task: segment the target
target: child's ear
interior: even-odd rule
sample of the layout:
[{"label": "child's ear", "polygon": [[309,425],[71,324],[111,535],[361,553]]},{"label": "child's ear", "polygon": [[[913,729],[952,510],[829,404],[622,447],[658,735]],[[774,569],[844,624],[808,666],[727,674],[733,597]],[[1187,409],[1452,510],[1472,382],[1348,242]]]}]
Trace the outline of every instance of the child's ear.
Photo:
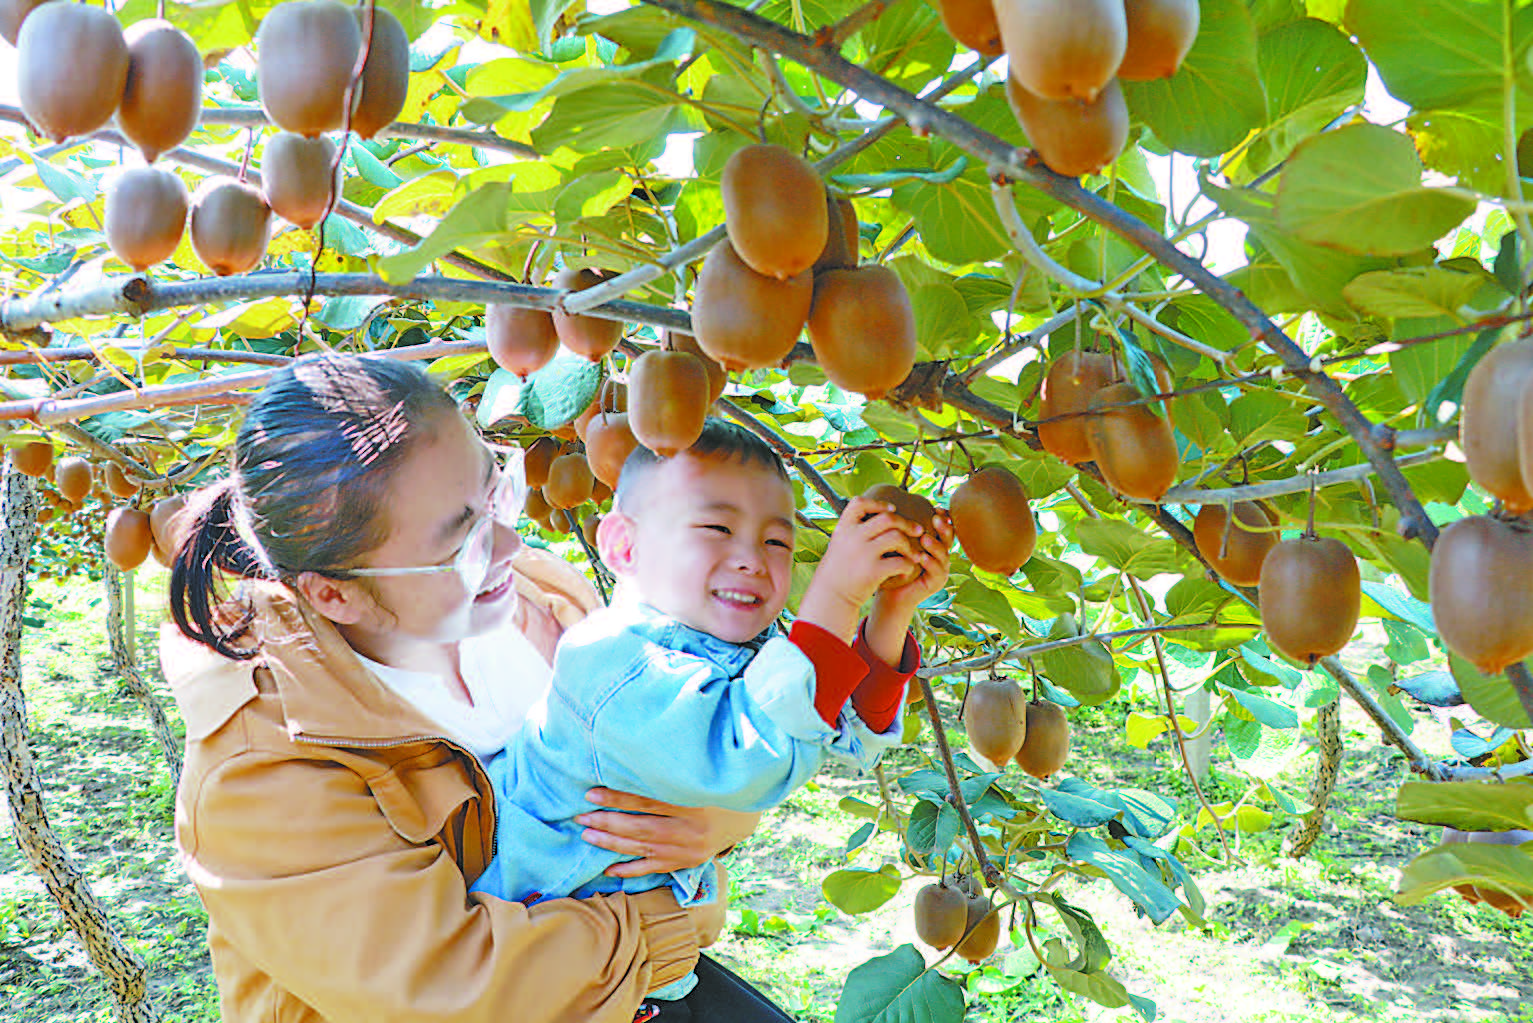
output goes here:
[{"label": "child's ear", "polygon": [[375,604],[372,598],[358,583],[348,580],[338,580],[313,572],[302,572],[294,581],[294,587],[321,615],[338,624],[351,625],[361,621],[367,610]]},{"label": "child's ear", "polygon": [[602,560],[616,575],[632,575],[635,569],[635,544],[637,525],[632,518],[615,510],[601,518],[597,530],[597,548]]}]

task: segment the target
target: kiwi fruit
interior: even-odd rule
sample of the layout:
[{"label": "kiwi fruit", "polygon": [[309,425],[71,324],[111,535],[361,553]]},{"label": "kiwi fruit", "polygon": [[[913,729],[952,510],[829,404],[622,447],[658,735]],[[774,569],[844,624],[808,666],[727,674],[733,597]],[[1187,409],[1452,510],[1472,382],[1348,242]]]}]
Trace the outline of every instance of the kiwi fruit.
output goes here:
[{"label": "kiwi fruit", "polygon": [[[896,515],[930,529],[937,512],[929,500],[892,484],[877,484],[867,489],[862,495],[870,499],[891,504]],[[922,570],[914,561],[917,556],[918,540],[906,537],[906,555],[913,560],[910,570],[886,580],[881,588],[888,589],[907,584],[917,578]],[[900,556],[895,552],[887,550],[881,557],[891,558]]]},{"label": "kiwi fruit", "polygon": [[1105,481],[1118,493],[1137,500],[1157,502],[1175,481],[1179,467],[1179,456],[1171,421],[1164,415],[1156,415],[1147,404],[1110,407],[1116,403],[1135,401],[1143,396],[1131,383],[1112,384],[1097,392],[1092,401],[1093,415],[1087,418],[1093,458]]},{"label": "kiwi fruit", "polygon": [[256,267],[265,256],[271,228],[271,209],[258,189],[248,183],[225,177],[205,179],[194,197],[190,220],[192,246],[198,257],[218,276],[242,273]]},{"label": "kiwi fruit", "polygon": [[813,277],[808,271],[780,280],[758,274],[741,259],[727,238],[709,251],[696,282],[692,310],[693,330],[702,350],[729,372],[779,365],[792,350],[808,316],[813,296]]},{"label": "kiwi fruit", "polygon": [[1144,81],[1170,77],[1176,73],[1196,38],[1200,21],[1200,8],[1198,0],[1124,0],[1127,34],[1125,51],[1117,72],[1119,79],[1131,81]]},{"label": "kiwi fruit", "polygon": [[1124,0],[994,0],[994,10],[1012,77],[1032,94],[1052,100],[1092,101],[1116,74],[1128,43]]},{"label": "kiwi fruit", "polygon": [[597,395],[585,409],[573,420],[572,425],[575,436],[582,441],[586,440],[588,427],[593,419],[602,412],[628,412],[627,385],[609,380],[601,384]]},{"label": "kiwi fruit", "polygon": [[1013,758],[1024,742],[1026,734],[1026,698],[1017,683],[1007,678],[991,678],[970,685],[963,707],[963,718],[970,747],[981,757],[993,765],[1003,765]]},{"label": "kiwi fruit", "polygon": [[140,566],[148,557],[153,543],[149,515],[141,510],[125,507],[118,507],[107,516],[104,539],[105,555],[121,571],[130,571]]},{"label": "kiwi fruit", "polygon": [[[1494,347],[1476,364],[1464,383],[1460,419],[1460,442],[1469,474],[1478,485],[1502,502],[1507,511],[1518,515],[1533,510],[1533,490],[1525,480],[1519,448],[1522,397],[1533,376],[1533,338],[1523,338]],[[1533,421],[1530,425],[1529,439],[1533,439]]]},{"label": "kiwi fruit", "polygon": [[102,472],[102,482],[107,492],[112,496],[119,499],[127,500],[136,496],[140,489],[138,484],[127,478],[121,466],[114,462],[106,462]]},{"label": "kiwi fruit", "polygon": [[[1484,903],[1514,918],[1518,918],[1529,907],[1523,899],[1503,890],[1462,883],[1453,886],[1453,890],[1471,904]],[[1533,841],[1533,830],[1519,829],[1501,832],[1487,831],[1463,832],[1445,826],[1442,839],[1444,845],[1460,843],[1520,846]]]},{"label": "kiwi fruit", "polygon": [[273,212],[298,227],[307,230],[319,222],[330,207],[332,195],[339,197],[341,186],[340,168],[336,166],[336,146],[326,137],[308,138],[286,131],[278,133],[267,143],[262,155],[261,174],[264,195]]},{"label": "kiwi fruit", "polygon": [[914,923],[917,936],[926,944],[936,949],[945,950],[961,940],[967,928],[968,916],[967,909],[968,899],[961,890],[944,882],[927,884],[919,890],[914,902]]},{"label": "kiwi fruit", "polygon": [[614,492],[613,487],[598,477],[593,487],[593,491],[591,500],[598,505],[602,505],[612,498]]},{"label": "kiwi fruit", "polygon": [[696,357],[703,363],[708,383],[708,402],[710,406],[722,396],[727,382],[727,374],[722,366],[707,355],[693,335],[675,331],[668,331],[666,337],[665,346],[668,350],[687,353]]},{"label": "kiwi fruit", "polygon": [[[556,307],[552,315],[557,334],[564,347],[595,362],[605,357],[616,345],[622,336],[623,324],[619,321],[584,315],[569,314]],[[607,276],[597,271],[583,268],[561,270],[550,283],[553,288],[572,291],[586,290],[605,280]]]},{"label": "kiwi fruit", "polygon": [[1533,534],[1526,523],[1482,515],[1458,519],[1442,529],[1431,554],[1429,585],[1432,613],[1442,642],[1485,674],[1496,674],[1533,653]]},{"label": "kiwi fruit", "polygon": [[1291,659],[1312,667],[1317,660],[1343,650],[1354,632],[1360,612],[1360,575],[1355,557],[1343,543],[1334,539],[1303,536],[1277,543],[1263,562],[1258,590],[1258,604],[1269,645]]},{"label": "kiwi fruit", "polygon": [[181,523],[177,521],[177,515],[185,507],[186,501],[183,495],[172,495],[156,502],[150,512],[151,531],[155,547],[166,554],[173,556],[179,544]]},{"label": "kiwi fruit", "polygon": [[964,552],[976,567],[1004,575],[1012,575],[1030,558],[1036,544],[1036,527],[1026,490],[1014,474],[1000,466],[988,466],[974,473],[952,493],[949,506],[955,535]]},{"label": "kiwi fruit", "polygon": [[[1516,403],[1517,448],[1519,453],[1519,473],[1521,477],[1523,490],[1533,495],[1533,374],[1528,374],[1525,379]],[[1512,507],[1504,501],[1510,511]],[[1469,415],[1466,407],[1464,415]]]},{"label": "kiwi fruit", "polygon": [[46,441],[33,441],[11,448],[10,453],[11,462],[19,473],[33,477],[42,477],[52,467],[54,451],[52,444]]},{"label": "kiwi fruit", "polygon": [[938,12],[947,31],[957,42],[987,57],[993,58],[1001,56],[1004,50],[992,0],[937,0]]},{"label": "kiwi fruit", "polygon": [[906,289],[898,276],[884,265],[872,264],[858,267],[824,271],[814,275],[811,307],[806,325],[819,367],[835,385],[876,400],[901,383],[913,368],[917,349],[914,315]]},{"label": "kiwi fruit", "polygon": [[17,88],[21,109],[38,133],[57,142],[92,133],[105,125],[112,117],[122,99],[128,71],[128,47],[118,21],[105,9],[80,3],[50,2],[31,11],[22,23],[17,40]]},{"label": "kiwi fruit", "polygon": [[638,442],[662,457],[670,457],[694,444],[700,435],[709,410],[707,373],[702,361],[687,353],[656,350],[641,354],[628,369],[630,404],[629,425]]},{"label": "kiwi fruit", "polygon": [[17,44],[20,29],[25,18],[34,10],[49,0],[0,0],[0,36],[13,45]]},{"label": "kiwi fruit", "polygon": [[1008,76],[1006,87],[1007,98],[1032,147],[1046,166],[1056,173],[1069,177],[1096,173],[1111,163],[1122,151],[1128,139],[1129,119],[1127,108],[1117,79],[1110,80],[1092,100],[1083,102],[1074,100],[1049,100],[1032,93]]},{"label": "kiwi fruit", "polygon": [[598,532],[602,516],[593,512],[582,517],[580,525],[581,534],[586,543],[593,549],[597,547]]},{"label": "kiwi fruit", "polygon": [[1050,364],[1043,382],[1038,418],[1045,420],[1058,416],[1070,416],[1054,422],[1040,422],[1036,428],[1040,444],[1044,450],[1071,464],[1083,463],[1092,459],[1086,413],[1096,392],[1122,378],[1114,360],[1105,353],[1071,350]]},{"label": "kiwi fruit", "polygon": [[783,281],[811,269],[826,246],[830,223],[828,205],[805,198],[825,194],[825,186],[814,167],[786,148],[768,143],[743,147],[730,156],[722,172],[721,186],[726,228],[731,245],[744,263],[758,274]]},{"label": "kiwi fruit", "polygon": [[1026,731],[1024,742],[1015,755],[1015,761],[1025,772],[1039,779],[1046,779],[1061,769],[1068,756],[1070,745],[1070,736],[1068,722],[1063,708],[1051,702],[1034,700],[1028,703],[1025,711]]},{"label": "kiwi fruit", "polygon": [[978,963],[994,952],[999,940],[1001,919],[999,913],[983,893],[968,897],[966,909],[966,934],[957,945],[957,955],[971,963]]},{"label": "kiwi fruit", "polygon": [[149,163],[183,143],[197,126],[201,114],[204,73],[202,57],[189,34],[158,18],[133,23],[125,32],[129,60],[126,81],[116,119],[123,135],[135,144]]},{"label": "kiwi fruit", "polygon": [[541,490],[549,505],[556,509],[574,508],[591,497],[595,477],[584,455],[576,453],[569,453],[558,456],[550,464],[548,482]]},{"label": "kiwi fruit", "polygon": [[816,275],[824,270],[843,269],[857,266],[859,261],[859,236],[857,215],[850,199],[833,196],[826,190],[828,225],[826,244],[811,269]]},{"label": "kiwi fruit", "polygon": [[90,492],[94,481],[91,466],[85,459],[75,456],[69,456],[58,461],[56,469],[56,486],[61,498],[78,507]]},{"label": "kiwi fruit", "polygon": [[284,130],[310,138],[343,127],[345,92],[351,80],[361,42],[360,29],[352,8],[335,0],[292,0],[275,5],[261,22],[255,40],[257,55],[257,83],[260,101],[270,120]]},{"label": "kiwi fruit", "polygon": [[489,354],[499,367],[524,379],[551,361],[558,352],[559,338],[552,315],[549,311],[492,303],[486,306],[485,333]]},{"label": "kiwi fruit", "polygon": [[593,419],[585,431],[586,459],[594,476],[601,482],[615,488],[627,458],[640,443],[631,428],[630,417],[628,413],[606,413]]},{"label": "kiwi fruit", "polygon": [[1221,578],[1237,586],[1254,586],[1258,584],[1263,561],[1278,541],[1277,516],[1260,502],[1241,501],[1233,503],[1234,523],[1230,525],[1230,514],[1223,503],[1201,506],[1194,520],[1193,535],[1199,553]]},{"label": "kiwi fruit", "polygon": [[540,488],[546,484],[550,465],[555,457],[562,453],[562,444],[554,438],[545,436],[535,440],[526,448],[523,461],[523,471],[526,484],[533,488]]},{"label": "kiwi fruit", "polygon": [[534,487],[529,487],[524,504],[524,511],[528,518],[541,524],[552,514],[553,508],[546,498],[542,488]]},{"label": "kiwi fruit", "polygon": [[164,168],[144,167],[125,171],[117,175],[108,189],[105,202],[104,225],[108,244],[116,256],[133,269],[140,272],[170,257],[179,245],[185,232],[189,201],[186,187],[178,176]]},{"label": "kiwi fruit", "polygon": [[[368,50],[348,126],[361,138],[369,139],[396,120],[403,108],[408,95],[410,62],[409,42],[403,27],[395,15],[380,5],[374,5]],[[350,9],[357,22],[360,41],[363,37],[366,13],[362,7],[354,6]]]}]

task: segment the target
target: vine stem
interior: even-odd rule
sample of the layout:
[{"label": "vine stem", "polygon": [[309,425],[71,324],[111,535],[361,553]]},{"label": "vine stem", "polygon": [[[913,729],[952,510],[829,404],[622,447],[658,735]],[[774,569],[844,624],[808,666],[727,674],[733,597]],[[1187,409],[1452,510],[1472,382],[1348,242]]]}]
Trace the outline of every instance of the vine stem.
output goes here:
[{"label": "vine stem", "polygon": [[809,484],[814,487],[838,514],[847,504],[846,499],[836,491],[816,468],[804,458],[789,441],[735,403],[725,398],[719,398],[716,404],[731,418],[762,438],[782,456],[790,461]]},{"label": "vine stem", "polygon": [[[377,135],[433,143],[442,142],[500,151],[528,159],[539,159],[541,154],[532,146],[498,135],[491,131],[441,127],[436,125],[396,122],[381,129]],[[262,126],[271,123],[261,107],[205,107],[200,114],[200,124],[208,125]]]},{"label": "vine stem", "polygon": [[1002,889],[1012,894],[1003,872],[991,862],[984,848],[981,837],[963,796],[939,710],[936,705],[934,692],[928,679],[918,675],[917,680],[921,687],[927,715],[932,727],[939,754],[950,788],[950,804],[954,806],[969,838],[973,852],[982,873],[990,887]]},{"label": "vine stem", "polygon": [[1107,641],[1116,639],[1153,636],[1171,633],[1201,630],[1218,627],[1218,622],[1203,622],[1141,627],[1104,633],[1096,633],[1032,644],[1018,644],[1002,650],[971,659],[941,663],[919,669],[916,675],[926,678],[934,678],[986,669],[1011,658],[1025,658],[1082,644],[1091,640]]}]

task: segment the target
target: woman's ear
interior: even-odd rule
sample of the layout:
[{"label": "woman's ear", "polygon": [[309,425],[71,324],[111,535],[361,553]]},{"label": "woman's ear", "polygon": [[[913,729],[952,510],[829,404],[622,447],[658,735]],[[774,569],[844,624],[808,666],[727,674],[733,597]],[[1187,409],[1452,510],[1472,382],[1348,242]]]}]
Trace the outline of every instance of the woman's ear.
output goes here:
[{"label": "woman's ear", "polygon": [[635,542],[637,525],[632,518],[615,510],[601,518],[597,531],[597,547],[603,562],[618,576],[632,575],[635,570]]},{"label": "woman's ear", "polygon": [[353,625],[359,623],[375,602],[362,586],[353,580],[338,580],[313,572],[301,572],[294,581],[294,588],[324,617],[340,625]]}]

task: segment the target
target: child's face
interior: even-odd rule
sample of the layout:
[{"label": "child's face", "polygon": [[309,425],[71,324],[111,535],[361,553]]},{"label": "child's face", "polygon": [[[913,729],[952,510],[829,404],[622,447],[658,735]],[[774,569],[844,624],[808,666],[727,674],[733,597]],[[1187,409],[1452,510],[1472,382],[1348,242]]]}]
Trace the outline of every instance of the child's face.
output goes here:
[{"label": "child's face", "polygon": [[790,587],[794,537],[792,492],[787,483],[771,470],[733,460],[700,459],[683,454],[651,469],[631,502],[639,507],[622,509],[605,519],[600,537],[603,559],[636,590],[639,599],[689,626],[730,642],[746,642],[767,627],[784,607]]}]

